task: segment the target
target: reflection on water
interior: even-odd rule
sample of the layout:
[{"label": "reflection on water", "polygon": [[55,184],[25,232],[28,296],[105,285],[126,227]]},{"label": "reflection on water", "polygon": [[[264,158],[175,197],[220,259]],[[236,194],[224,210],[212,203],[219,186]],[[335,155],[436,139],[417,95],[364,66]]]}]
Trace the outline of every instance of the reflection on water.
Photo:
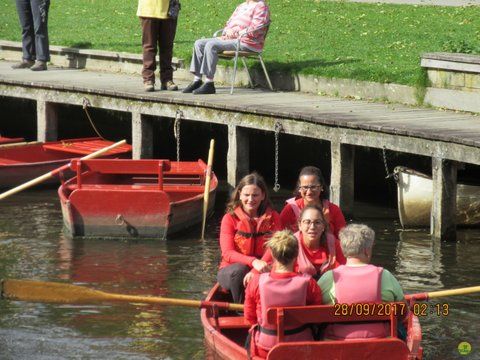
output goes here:
[{"label": "reflection on water", "polygon": [[[0,203],[0,278],[23,278],[58,281],[79,284],[110,292],[141,295],[146,294],[191,299],[202,299],[215,280],[219,256],[217,239],[219,219],[223,212],[223,200],[219,197],[216,215],[207,228],[207,241],[198,240],[198,229],[172,241],[69,240],[61,232],[62,220],[54,189],[19,194]],[[59,358],[72,358],[151,359],[156,358],[203,359],[203,334],[197,309],[137,304],[58,305],[0,300],[0,359]],[[451,244],[431,241],[427,233],[398,231],[398,223],[385,218],[364,218],[363,222],[371,225],[378,232],[373,262],[389,269],[396,275],[407,293],[411,293],[477,285],[480,271],[480,232],[475,230],[459,231],[457,243]],[[456,349],[459,342],[468,340],[475,351],[464,359],[480,359],[477,323],[480,315],[478,295],[439,299],[433,303],[449,302],[451,314],[447,317],[427,316],[421,319],[424,332],[426,359],[452,359],[461,358]],[[367,209],[362,212],[368,214],[371,210]]]}]

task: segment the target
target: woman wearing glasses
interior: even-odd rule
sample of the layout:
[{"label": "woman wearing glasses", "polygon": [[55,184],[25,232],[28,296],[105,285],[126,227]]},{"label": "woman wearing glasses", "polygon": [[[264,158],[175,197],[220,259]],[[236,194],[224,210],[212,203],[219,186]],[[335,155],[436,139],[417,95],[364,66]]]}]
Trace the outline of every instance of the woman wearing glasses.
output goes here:
[{"label": "woman wearing glasses", "polygon": [[332,203],[328,199],[328,188],[321,172],[319,168],[312,166],[308,166],[301,169],[297,183],[297,190],[294,198],[288,199],[280,215],[284,227],[294,232],[298,231],[298,221],[300,213],[304,207],[311,205],[316,205],[323,209],[323,214],[329,225],[329,229],[338,240],[338,233],[346,224],[345,219],[341,210],[338,206]]},{"label": "woman wearing glasses", "polygon": [[[294,267],[294,271],[300,273],[309,275],[317,279],[325,272],[346,263],[346,260],[341,249],[339,240],[335,238],[329,230],[329,225],[323,214],[322,208],[316,205],[309,205],[304,207],[299,216],[298,225],[299,231],[294,234],[298,241],[299,249],[297,258]],[[267,250],[263,258],[267,263],[271,263],[273,260],[270,250]],[[253,276],[250,272],[243,281],[247,284]],[[337,258],[331,259],[332,248]]]}]

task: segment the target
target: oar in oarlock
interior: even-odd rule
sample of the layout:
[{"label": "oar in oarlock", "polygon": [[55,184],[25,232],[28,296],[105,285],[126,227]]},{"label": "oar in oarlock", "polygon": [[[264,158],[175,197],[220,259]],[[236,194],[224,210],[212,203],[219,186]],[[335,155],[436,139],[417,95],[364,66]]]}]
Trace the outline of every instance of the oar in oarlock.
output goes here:
[{"label": "oar in oarlock", "polygon": [[[19,192],[38,184],[39,184],[55,176],[61,172],[69,168],[70,164],[66,164],[62,166],[47,173],[29,181],[25,183],[0,194],[0,200],[4,199]],[[117,147],[122,145],[126,143],[126,140],[122,140],[118,142],[94,152],[81,158],[81,160],[86,160],[98,157]]]},{"label": "oar in oarlock", "polygon": [[444,290],[433,292],[427,292],[407,295],[404,297],[408,300],[426,301],[430,299],[442,297],[454,296],[471,294],[480,292],[480,286],[474,286],[472,287],[468,287],[456,289]]},{"label": "oar in oarlock", "polygon": [[29,280],[21,280],[10,279],[6,280],[2,280],[1,287],[2,298],[24,301],[37,302],[66,303],[85,303],[108,302],[119,302],[142,303],[179,306],[201,308],[215,307],[225,309],[239,311],[243,310],[243,305],[224,302],[210,302],[194,300],[148,296],[125,295],[121,294],[109,293],[81,286],[63,283],[49,282]]},{"label": "oar in oarlock", "polygon": [[206,174],[205,177],[205,181],[204,198],[203,207],[202,226],[201,239],[204,239],[205,231],[209,200],[210,188],[210,183],[212,170],[214,151],[214,146],[215,142],[214,139],[211,139],[208,157]]}]

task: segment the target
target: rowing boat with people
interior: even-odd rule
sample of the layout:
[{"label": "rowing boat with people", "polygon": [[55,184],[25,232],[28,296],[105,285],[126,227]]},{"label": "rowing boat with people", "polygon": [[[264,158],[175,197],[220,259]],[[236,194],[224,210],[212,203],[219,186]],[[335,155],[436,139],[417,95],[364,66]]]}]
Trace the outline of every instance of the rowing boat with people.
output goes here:
[{"label": "rowing boat with people", "polygon": [[[285,328],[291,320],[305,324],[321,324],[345,322],[354,323],[363,323],[367,321],[386,321],[390,323],[391,336],[379,339],[340,340],[328,341],[324,340],[296,342],[284,342],[280,341],[270,350],[267,359],[271,360],[288,359],[342,359],[397,360],[422,360],[422,350],[421,344],[422,334],[418,318],[411,311],[408,316],[407,337],[405,342],[397,337],[396,324],[401,311],[386,311],[382,314],[373,314],[369,316],[362,310],[362,315],[355,315],[355,307],[352,315],[339,313],[335,306],[325,305],[318,306],[306,306],[279,308],[269,308],[267,317],[277,326],[277,336],[281,339]],[[207,358],[222,359],[249,359],[245,345],[250,326],[241,313],[214,307],[201,309],[201,320],[204,330],[204,336],[207,349]],[[205,302],[231,302],[230,294],[220,288],[218,284],[211,289],[206,298]],[[392,303],[382,308],[393,310],[397,303]],[[260,360],[264,358],[253,355],[251,359]]]}]

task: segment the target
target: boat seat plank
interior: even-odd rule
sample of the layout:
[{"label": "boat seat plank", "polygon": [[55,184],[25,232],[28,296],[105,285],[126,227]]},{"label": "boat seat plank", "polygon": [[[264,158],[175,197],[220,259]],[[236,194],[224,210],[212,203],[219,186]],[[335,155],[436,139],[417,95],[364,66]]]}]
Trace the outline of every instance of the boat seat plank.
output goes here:
[{"label": "boat seat plank", "polygon": [[[136,191],[140,190],[155,191],[153,192],[160,191],[157,184],[139,184],[141,185],[133,184],[82,184],[80,189],[87,190],[116,190],[129,191],[127,190]],[[168,193],[186,192],[187,191],[190,193],[199,193],[199,194],[204,192],[204,187],[199,185],[190,186],[174,185],[164,184],[164,191]],[[77,184],[69,184],[65,186],[69,191],[73,191],[79,188]]]},{"label": "boat seat plank", "polygon": [[170,169],[170,160],[142,160],[120,159],[102,159],[82,160],[74,159],[71,164],[71,169],[77,169],[78,163],[80,162],[82,171],[98,172],[104,174],[158,174],[159,167],[160,163],[163,163],[164,171]]},{"label": "boat seat plank", "polygon": [[356,359],[375,359],[404,360],[410,357],[408,348],[404,342],[395,338],[386,338],[384,339],[356,340],[342,341],[339,347],[339,341],[298,342],[285,342],[277,344],[269,353],[267,359],[301,359],[318,360],[325,359],[327,353],[329,359],[347,360]]},{"label": "boat seat plank", "polygon": [[[219,328],[222,329],[249,329],[251,326],[246,320],[243,316],[223,316],[225,317],[220,317],[218,318]],[[212,325],[215,325],[213,319],[211,320],[213,321]]]},{"label": "boat seat plank", "polygon": [[[355,313],[340,316],[336,314],[335,307],[331,305],[318,305],[316,306],[280,307],[275,307],[267,309],[267,318],[270,323],[276,323],[277,319],[277,312],[279,309],[283,310],[285,322],[290,322],[291,321],[303,323],[328,323],[351,322],[359,321],[359,316],[355,315]],[[392,312],[387,315],[378,313],[378,310],[382,308],[385,313],[385,307],[377,307],[377,313],[369,314],[362,314],[360,321],[390,321],[397,316]],[[397,309],[402,309],[407,310],[406,304],[400,303],[391,303],[391,306],[398,306]],[[400,310],[398,310],[396,315],[400,316]]]},{"label": "boat seat plank", "polygon": [[[73,154],[83,155],[87,155],[93,152],[109,146],[113,144],[113,142],[99,139],[100,138],[87,138],[85,139],[77,139],[67,140],[45,144],[41,145],[45,150],[49,150],[65,152]],[[110,150],[104,155],[113,155],[125,153],[131,151],[131,145],[123,145],[116,148]]]}]

